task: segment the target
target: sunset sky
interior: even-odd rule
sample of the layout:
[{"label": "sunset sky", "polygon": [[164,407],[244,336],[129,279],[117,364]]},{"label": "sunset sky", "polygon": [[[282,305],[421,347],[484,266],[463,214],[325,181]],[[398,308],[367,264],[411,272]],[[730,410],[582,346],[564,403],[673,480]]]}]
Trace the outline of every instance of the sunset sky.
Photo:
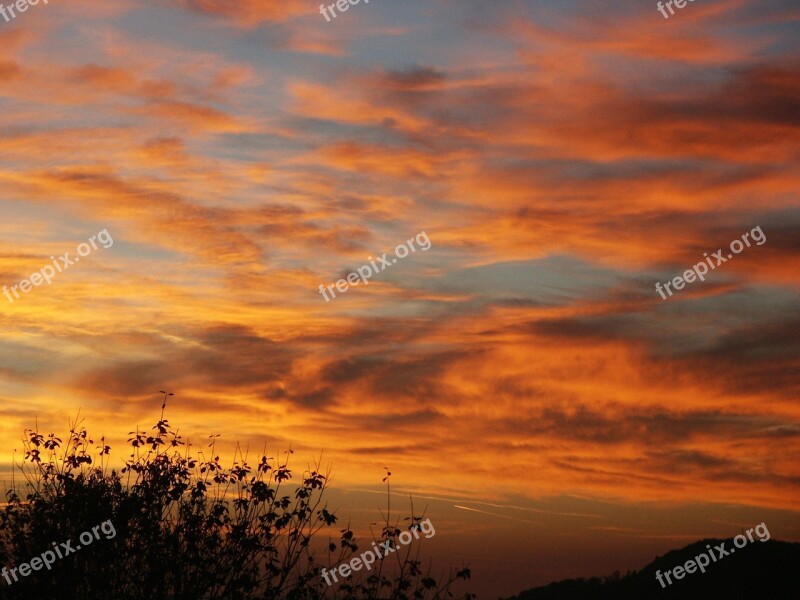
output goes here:
[{"label": "sunset sky", "polygon": [[[506,596],[558,578],[597,575],[645,566],[656,555],[703,537],[733,535],[764,521],[775,539],[800,540],[800,9],[796,1],[695,0],[666,20],[651,0],[374,0],[358,3],[327,23],[314,0],[49,0],[0,23],[0,286],[11,288],[104,229],[113,240],[12,302],[0,295],[0,455],[6,480],[24,428],[63,431],[80,410],[91,433],[112,439],[113,457],[125,459],[125,434],[158,418],[162,389],[174,392],[167,416],[201,446],[214,433],[228,452],[236,441],[278,453],[291,446],[299,470],[319,457],[333,472],[331,503],[363,535],[385,504],[384,465],[392,470],[393,504],[426,506],[437,533],[422,553],[441,570],[469,564],[480,599]],[[431,243],[327,303],[318,291],[424,231]],[[656,289],[758,226],[766,237],[663,301]]]}]

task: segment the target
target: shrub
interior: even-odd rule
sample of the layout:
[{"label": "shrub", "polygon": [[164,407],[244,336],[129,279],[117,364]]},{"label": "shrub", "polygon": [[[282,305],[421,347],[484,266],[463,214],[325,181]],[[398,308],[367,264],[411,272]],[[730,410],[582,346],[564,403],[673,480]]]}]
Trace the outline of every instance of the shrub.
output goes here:
[{"label": "shrub", "polygon": [[[293,477],[289,464],[291,449],[278,461],[264,453],[253,467],[237,446],[232,465],[224,468],[215,450],[217,436],[211,436],[210,456],[192,457],[191,448],[165,418],[166,394],[159,419],[150,432],[130,432],[131,453],[121,470],[110,467],[110,448],[102,437],[97,447],[77,419],[65,439],[26,430],[23,463],[14,466],[23,474],[24,483],[9,490],[5,509],[0,514],[0,560],[9,570],[71,540],[76,551],[16,581],[5,570],[0,581],[2,599],[139,600],[143,598],[184,600],[317,599],[403,599],[434,600],[453,597],[450,587],[458,579],[468,579],[469,569],[458,571],[439,585],[408,547],[404,557],[399,556],[391,576],[383,565],[359,580],[351,578],[330,588],[320,578],[320,568],[337,565],[358,550],[357,540],[349,528],[342,529],[324,545],[320,544],[321,529],[334,527],[338,519],[323,500],[329,479],[317,465],[304,472],[293,492],[286,488]],[[380,541],[395,540],[402,531],[387,513]],[[95,529],[94,541],[77,549],[79,535]],[[413,516],[413,504],[409,528],[419,527],[422,517]],[[112,525],[103,527],[105,538],[100,537],[97,526],[108,521]],[[324,566],[316,555],[327,555]]]}]

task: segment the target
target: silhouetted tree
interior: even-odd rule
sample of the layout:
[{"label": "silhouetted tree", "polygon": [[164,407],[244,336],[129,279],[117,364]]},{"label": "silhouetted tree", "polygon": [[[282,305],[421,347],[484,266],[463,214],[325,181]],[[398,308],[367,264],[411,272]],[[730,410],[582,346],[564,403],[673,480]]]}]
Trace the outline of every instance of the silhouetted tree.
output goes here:
[{"label": "silhouetted tree", "polygon": [[[216,451],[216,436],[210,436],[210,455],[191,456],[191,449],[165,417],[166,392],[160,418],[150,432],[130,432],[131,453],[121,470],[110,467],[110,448],[102,437],[98,446],[76,419],[65,441],[53,434],[25,431],[23,464],[16,465],[26,481],[8,491],[6,508],[0,512],[0,560],[8,569],[0,580],[0,598],[16,599],[125,600],[158,599],[191,600],[312,599],[325,598],[348,600],[387,599],[437,600],[454,597],[450,588],[457,579],[468,579],[469,569],[460,570],[439,584],[409,551],[391,568],[383,565],[360,579],[352,577],[329,588],[320,578],[320,568],[337,565],[358,551],[357,539],[349,528],[342,529],[327,545],[315,544],[322,529],[334,526],[338,520],[323,501],[328,479],[317,465],[303,473],[295,490],[286,489],[294,475],[289,465],[290,449],[280,461],[263,454],[252,467],[238,446],[231,466],[224,468]],[[48,551],[66,555],[26,575],[7,571]],[[389,512],[379,541],[395,544],[401,529],[389,522]],[[94,539],[77,550],[80,535],[95,528]],[[411,514],[409,528],[419,527],[421,518]],[[60,544],[72,540],[73,553]],[[322,566],[317,554],[326,555]]]}]

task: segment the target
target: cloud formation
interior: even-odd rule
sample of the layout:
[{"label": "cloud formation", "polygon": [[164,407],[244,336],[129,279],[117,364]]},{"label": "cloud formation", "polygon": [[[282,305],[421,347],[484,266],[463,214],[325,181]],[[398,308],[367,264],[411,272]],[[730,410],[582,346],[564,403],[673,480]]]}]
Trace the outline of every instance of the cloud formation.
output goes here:
[{"label": "cloud formation", "polygon": [[[800,449],[798,294],[800,286],[800,171],[800,54],[793,3],[703,2],[666,23],[652,6],[627,1],[608,4],[508,2],[486,11],[484,2],[374,2],[328,24],[308,2],[181,0],[163,3],[112,3],[96,14],[54,4],[0,32],[0,132],[0,284],[12,285],[105,226],[116,245],[0,310],[4,432],[13,439],[39,415],[40,423],[55,427],[84,406],[105,433],[120,433],[119,423],[149,423],[164,388],[175,392],[172,419],[194,436],[215,433],[246,442],[291,441],[298,452],[326,452],[342,485],[374,484],[386,461],[421,493],[459,498],[459,503],[549,498],[564,511],[576,495],[598,502],[656,502],[679,506],[705,499],[732,505],[796,511],[800,479],[794,457]],[[317,290],[425,230],[434,244],[429,252],[416,253],[328,305]],[[768,242],[748,249],[707,278],[664,302],[653,289],[758,225]],[[76,31],[86,34],[81,48],[72,43]]]}]

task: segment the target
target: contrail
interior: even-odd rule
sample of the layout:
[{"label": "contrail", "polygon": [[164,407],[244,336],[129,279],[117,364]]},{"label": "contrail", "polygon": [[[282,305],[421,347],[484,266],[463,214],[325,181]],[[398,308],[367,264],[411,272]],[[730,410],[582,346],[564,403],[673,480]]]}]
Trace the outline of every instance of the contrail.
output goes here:
[{"label": "contrail", "polygon": [[456,508],[488,515],[496,517],[503,518],[516,521],[528,523],[541,526],[545,525],[542,523],[512,517],[505,515],[490,512],[476,509],[459,505],[452,505]]}]

